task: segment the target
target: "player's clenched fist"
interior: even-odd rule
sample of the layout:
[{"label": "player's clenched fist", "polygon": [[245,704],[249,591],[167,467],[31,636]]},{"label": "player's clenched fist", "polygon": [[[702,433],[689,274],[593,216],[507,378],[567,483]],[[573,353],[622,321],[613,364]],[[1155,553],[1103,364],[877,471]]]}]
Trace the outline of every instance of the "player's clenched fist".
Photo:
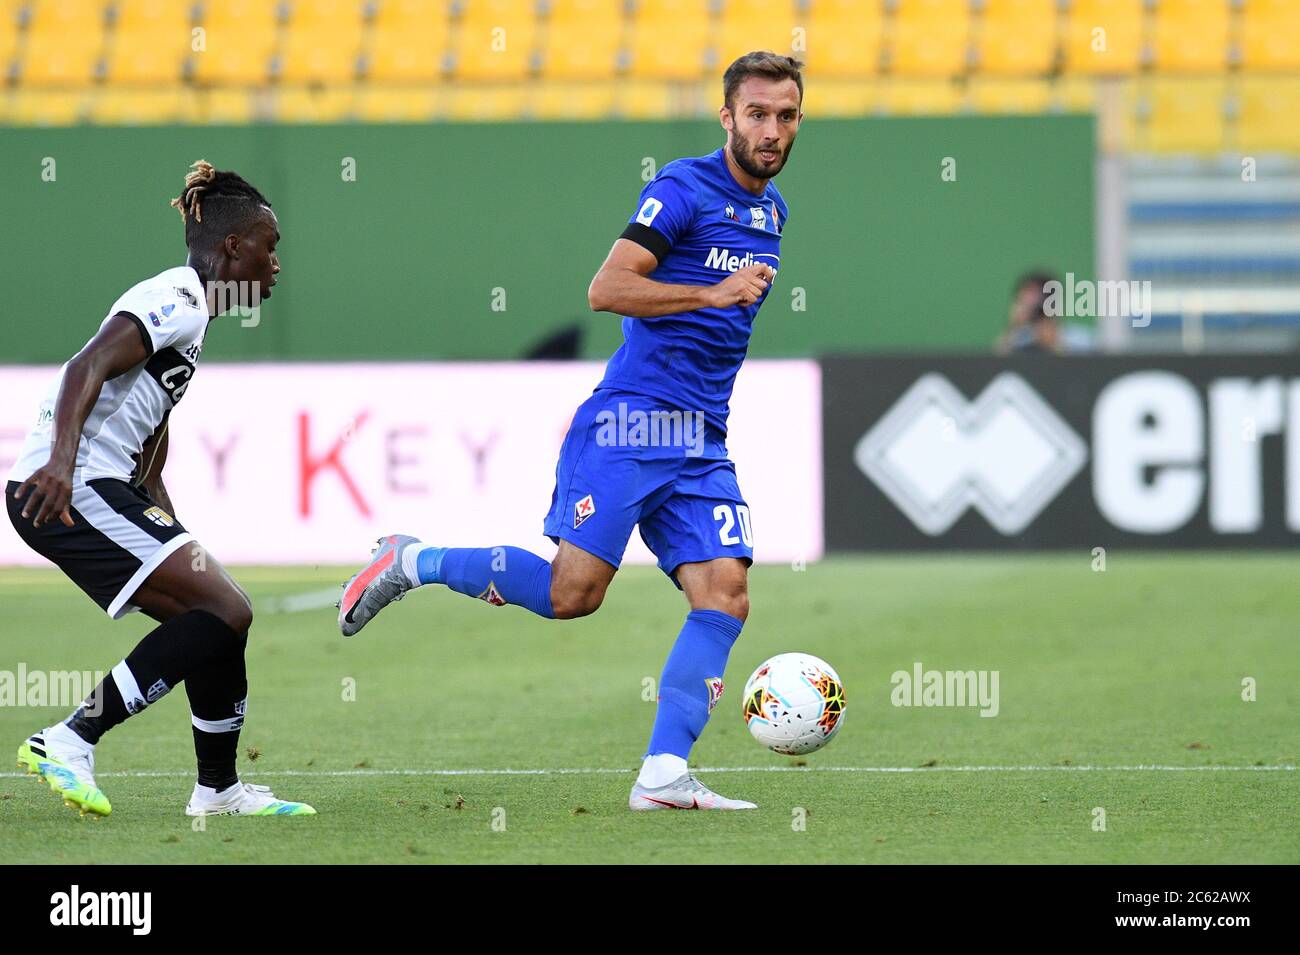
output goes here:
[{"label": "player's clenched fist", "polygon": [[710,306],[717,308],[739,305],[746,306],[755,303],[770,284],[776,272],[766,264],[756,263],[739,269],[726,279],[710,288],[711,296]]}]

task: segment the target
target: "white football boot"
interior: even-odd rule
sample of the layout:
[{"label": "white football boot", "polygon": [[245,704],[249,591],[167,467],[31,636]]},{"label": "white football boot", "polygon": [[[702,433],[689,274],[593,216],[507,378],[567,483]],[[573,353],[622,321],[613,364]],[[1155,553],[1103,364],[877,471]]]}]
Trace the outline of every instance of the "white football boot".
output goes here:
[{"label": "white football boot", "polygon": [[314,808],[304,803],[279,800],[267,786],[238,782],[220,793],[197,784],[185,811],[187,816],[228,815],[255,816],[289,816],[316,815]]},{"label": "white football boot", "polygon": [[714,809],[733,810],[756,809],[756,805],[748,801],[728,799],[714,792],[702,784],[691,773],[687,773],[667,785],[656,788],[645,787],[638,782],[634,784],[629,799],[629,808],[639,811],[665,809]]},{"label": "white football boot", "polygon": [[94,777],[94,746],[84,741],[65,725],[60,723],[42,730],[28,738],[19,748],[17,756],[19,768],[32,775],[38,775],[62,798],[67,806],[77,809],[83,816],[101,817],[111,814],[111,805],[96,783]]}]

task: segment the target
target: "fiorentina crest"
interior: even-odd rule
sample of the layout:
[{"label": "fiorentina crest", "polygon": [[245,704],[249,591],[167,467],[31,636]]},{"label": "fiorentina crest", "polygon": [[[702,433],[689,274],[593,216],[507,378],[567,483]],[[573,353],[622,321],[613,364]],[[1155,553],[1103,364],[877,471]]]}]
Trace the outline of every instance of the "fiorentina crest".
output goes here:
[{"label": "fiorentina crest", "polygon": [[724,684],[720,677],[705,678],[705,682],[709,692],[708,711],[711,712],[717,704],[724,690]]},{"label": "fiorentina crest", "polygon": [[590,517],[594,514],[596,510],[592,494],[588,494],[575,504],[574,517],[574,528],[577,528]]},{"label": "fiorentina crest", "polygon": [[499,593],[493,581],[489,581],[487,588],[476,597],[494,606],[501,606],[507,603],[506,599]]}]

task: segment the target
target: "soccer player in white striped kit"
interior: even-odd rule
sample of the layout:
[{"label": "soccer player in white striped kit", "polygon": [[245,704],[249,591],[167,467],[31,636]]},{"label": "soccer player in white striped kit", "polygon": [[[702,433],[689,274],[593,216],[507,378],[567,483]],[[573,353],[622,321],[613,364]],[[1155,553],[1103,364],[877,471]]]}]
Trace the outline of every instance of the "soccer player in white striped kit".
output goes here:
[{"label": "soccer player in white striped kit", "polygon": [[102,735],[184,682],[190,705],[199,776],[185,812],[189,815],[311,815],[311,806],[277,799],[267,787],[241,783],[235,769],[239,732],[246,716],[247,682],[244,654],[253,611],[248,597],[216,560],[208,555],[176,519],[160,475],[167,455],[168,416],[190,385],[210,320],[227,306],[258,306],[276,282],[279,223],[266,198],[240,176],[200,160],[187,175],[177,205],[184,223],[188,261],[133,286],[113,304],[95,336],[63,366],[41,406],[36,423],[7,479],[6,504],[11,522],[26,544],[56,565],[114,619],[137,609],[159,622],[66,720],[36,732],[18,747],[19,767],[39,776],[81,814],[108,815],[112,807],[94,780],[94,750]]}]

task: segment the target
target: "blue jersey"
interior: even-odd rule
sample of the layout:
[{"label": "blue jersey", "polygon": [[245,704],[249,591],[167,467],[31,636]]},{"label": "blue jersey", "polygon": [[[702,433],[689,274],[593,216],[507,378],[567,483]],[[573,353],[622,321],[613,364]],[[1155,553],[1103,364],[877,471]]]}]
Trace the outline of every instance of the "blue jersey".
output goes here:
[{"label": "blue jersey", "polygon": [[[746,265],[763,264],[779,269],[779,238],[787,220],[787,206],[770,180],[761,195],[755,195],[738,184],[727,167],[722,148],[709,155],[677,160],[667,164],[641,192],[639,205],[623,235],[650,250],[659,261],[649,278],[667,284],[714,285]],[[654,318],[623,318],[624,342],[607,364],[605,376],[596,389],[617,389],[661,399],[686,412],[702,411],[707,421],[725,434],[733,383],[746,354],[754,318],[770,287],[753,305],[706,308]]]}]

